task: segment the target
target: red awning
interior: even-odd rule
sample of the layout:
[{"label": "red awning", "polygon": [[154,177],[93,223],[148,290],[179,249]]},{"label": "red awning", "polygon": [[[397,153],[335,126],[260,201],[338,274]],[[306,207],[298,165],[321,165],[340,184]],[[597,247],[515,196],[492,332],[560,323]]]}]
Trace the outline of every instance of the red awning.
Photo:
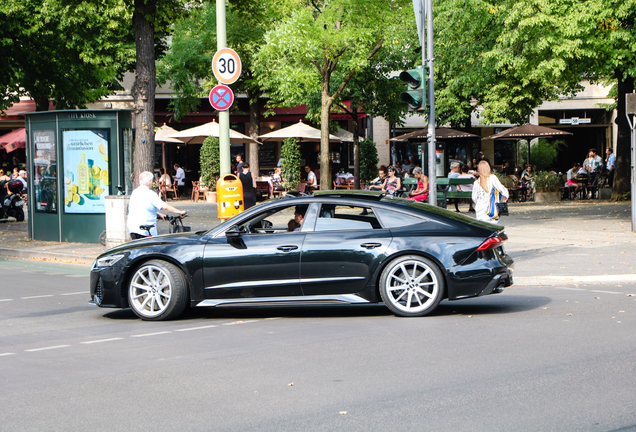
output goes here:
[{"label": "red awning", "polygon": [[19,128],[0,137],[0,145],[5,149],[7,153],[11,152],[19,148],[26,148],[26,135],[25,128]]}]

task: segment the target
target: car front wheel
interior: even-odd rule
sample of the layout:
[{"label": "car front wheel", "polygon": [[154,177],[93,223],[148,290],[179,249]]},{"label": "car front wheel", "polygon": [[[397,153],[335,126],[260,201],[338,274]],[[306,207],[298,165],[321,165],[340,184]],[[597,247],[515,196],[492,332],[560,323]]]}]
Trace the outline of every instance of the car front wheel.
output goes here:
[{"label": "car front wheel", "polygon": [[128,291],[129,304],[136,315],[145,320],[166,320],[174,318],[181,314],[187,305],[188,297],[187,283],[183,272],[173,264],[159,260],[152,260],[141,265],[135,272],[130,280]]},{"label": "car front wheel", "polygon": [[411,255],[399,257],[390,262],[382,274],[380,284],[380,294],[386,306],[394,313],[400,316],[409,317],[426,316],[436,309],[444,294],[444,285],[442,273],[432,261],[423,257]]}]

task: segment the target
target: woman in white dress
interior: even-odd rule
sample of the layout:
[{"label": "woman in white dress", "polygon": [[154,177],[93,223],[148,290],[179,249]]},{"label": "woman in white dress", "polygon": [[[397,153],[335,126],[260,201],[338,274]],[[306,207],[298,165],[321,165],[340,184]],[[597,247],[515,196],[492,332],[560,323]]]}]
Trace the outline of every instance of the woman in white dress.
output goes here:
[{"label": "woman in white dress", "polygon": [[496,189],[501,196],[501,202],[506,202],[509,196],[508,190],[504,187],[496,176],[492,174],[489,163],[482,160],[478,165],[479,179],[475,181],[472,191],[472,199],[475,204],[476,219],[487,222],[494,223],[498,223],[498,218],[492,218],[487,214],[492,188]]}]

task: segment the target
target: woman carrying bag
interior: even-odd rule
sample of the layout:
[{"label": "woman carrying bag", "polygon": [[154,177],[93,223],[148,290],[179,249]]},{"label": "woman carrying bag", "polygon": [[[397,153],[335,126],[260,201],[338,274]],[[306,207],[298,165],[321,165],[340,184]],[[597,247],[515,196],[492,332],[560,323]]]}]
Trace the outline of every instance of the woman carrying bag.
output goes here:
[{"label": "woman carrying bag", "polygon": [[496,176],[492,174],[489,163],[482,160],[478,165],[479,179],[474,182],[472,193],[472,199],[475,204],[476,219],[487,222],[494,223],[498,223],[499,217],[499,211],[497,208],[497,203],[505,203],[508,199],[509,195],[508,190],[504,187]]}]

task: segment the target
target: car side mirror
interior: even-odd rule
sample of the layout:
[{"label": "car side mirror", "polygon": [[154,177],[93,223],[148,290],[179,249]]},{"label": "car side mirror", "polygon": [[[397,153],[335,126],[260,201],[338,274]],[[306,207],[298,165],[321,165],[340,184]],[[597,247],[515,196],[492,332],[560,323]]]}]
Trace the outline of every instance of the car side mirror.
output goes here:
[{"label": "car side mirror", "polygon": [[234,238],[239,237],[244,233],[246,232],[245,228],[241,226],[235,226],[227,230],[225,234],[227,238]]}]

